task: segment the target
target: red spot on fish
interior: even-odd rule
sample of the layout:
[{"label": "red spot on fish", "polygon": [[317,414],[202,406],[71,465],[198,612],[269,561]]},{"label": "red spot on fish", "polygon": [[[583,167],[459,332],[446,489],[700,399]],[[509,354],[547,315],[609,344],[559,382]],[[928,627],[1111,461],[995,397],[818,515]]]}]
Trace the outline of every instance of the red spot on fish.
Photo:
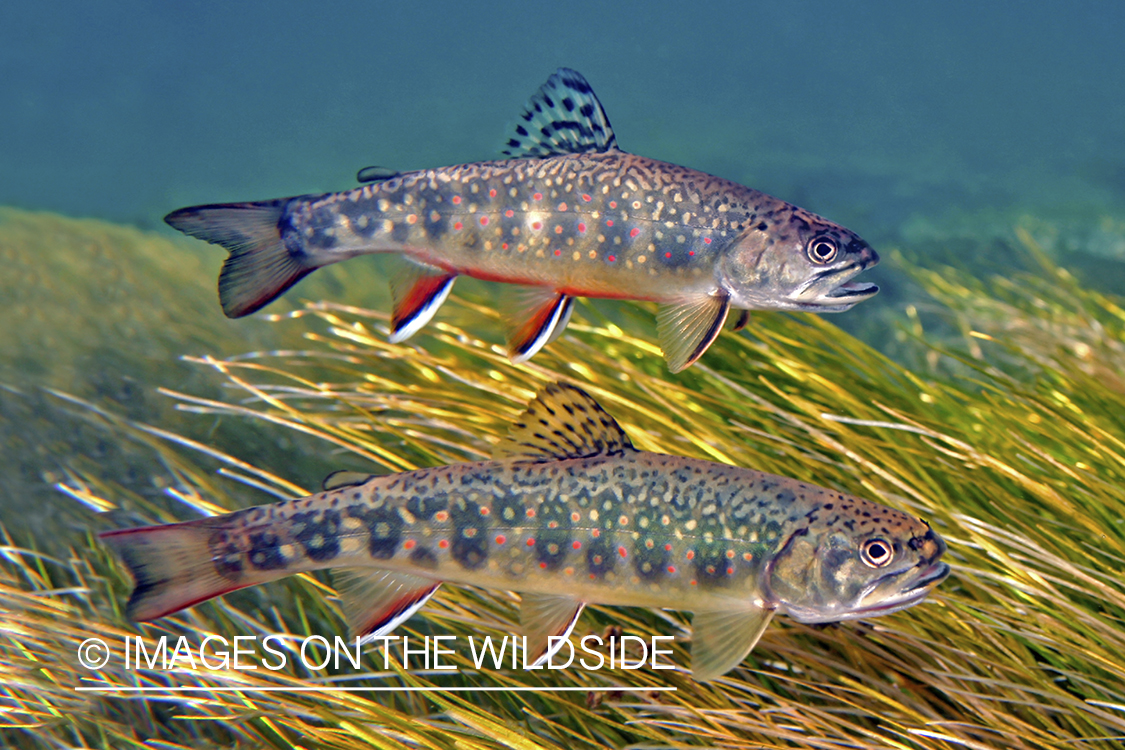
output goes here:
[{"label": "red spot on fish", "polygon": [[571,517],[571,521],[574,522],[578,522],[581,518],[580,514],[577,512],[572,512]]},{"label": "red spot on fish", "polygon": [[460,196],[454,195],[451,200],[453,204],[458,205],[460,204],[462,200]]},{"label": "red spot on fish", "polygon": [[618,548],[618,552],[621,557],[624,558],[627,556],[627,551],[625,547],[623,546],[619,546]]},{"label": "red spot on fish", "polygon": [[734,567],[728,567],[726,570],[727,575],[733,575],[734,571]]},{"label": "red spot on fish", "polygon": [[665,551],[671,551],[672,547],[673,546],[669,543],[670,544],[665,544],[664,547]]},{"label": "red spot on fish", "polygon": [[499,545],[501,545],[505,543],[507,538],[503,535],[498,535],[495,539],[495,543]]},{"label": "red spot on fish", "polygon": [[697,585],[697,581],[693,579],[693,580],[690,581],[690,585],[694,586]]},{"label": "red spot on fish", "polygon": [[617,206],[617,202],[615,201],[609,201],[609,207],[614,210]]},{"label": "red spot on fish", "polygon": [[505,211],[505,216],[508,218],[512,218],[514,215],[514,210],[510,209],[509,209]]},{"label": "red spot on fish", "polygon": [[607,258],[608,262],[615,262],[616,259],[614,255],[608,255]]},{"label": "red spot on fish", "polygon": [[695,253],[694,250],[692,250],[688,252],[689,256],[694,256]]},{"label": "red spot on fish", "polygon": [[601,536],[600,535],[600,530],[598,529],[593,529],[591,533],[592,536],[596,538]]},{"label": "red spot on fish", "polygon": [[743,554],[743,559],[748,562],[752,560],[753,556],[751,552],[747,552]]},{"label": "red spot on fish", "polygon": [[541,562],[540,561],[539,566],[542,569],[546,569],[547,567],[547,563],[545,562]]},{"label": "red spot on fish", "polygon": [[561,249],[557,249],[554,251],[554,255],[556,256],[560,256],[561,254]]},{"label": "red spot on fish", "polygon": [[526,517],[529,518],[534,518],[536,514],[535,510],[531,508],[528,508],[525,512]]},{"label": "red spot on fish", "polygon": [[640,233],[640,230],[635,227],[630,230],[629,236],[633,238],[637,237]]},{"label": "red spot on fish", "polygon": [[562,202],[558,204],[558,210],[561,211],[566,211],[567,209],[567,204],[564,202]]},{"label": "red spot on fish", "polygon": [[508,243],[502,243],[501,247],[502,247],[503,250],[507,250],[509,247]]},{"label": "red spot on fish", "polygon": [[606,225],[610,227],[614,226],[614,221],[612,220],[607,220],[606,223]]},{"label": "red spot on fish", "polygon": [[447,511],[438,511],[434,517],[436,522],[443,522],[449,519],[449,515]]},{"label": "red spot on fish", "polygon": [[556,226],[555,230],[556,234],[560,234],[564,231],[561,225],[556,225]]},{"label": "red spot on fish", "polygon": [[479,511],[481,516],[488,516],[490,513],[490,508],[487,506],[482,506]]},{"label": "red spot on fish", "polygon": [[596,580],[596,575],[592,573],[590,574],[589,575],[589,579],[592,580]]},{"label": "red spot on fish", "polygon": [[703,240],[705,244],[711,244],[712,240],[710,237],[705,237]]},{"label": "red spot on fish", "polygon": [[673,574],[677,571],[676,570],[674,566],[668,566],[667,571],[668,569],[668,573]]},{"label": "red spot on fish", "polygon": [[582,233],[586,232],[587,227],[585,223],[580,222],[578,225],[578,231]]},{"label": "red spot on fish", "polygon": [[735,552],[732,550],[727,550],[725,554],[728,559],[733,559],[735,556]]},{"label": "red spot on fish", "polygon": [[403,547],[406,550],[410,550],[414,548],[416,544],[415,540],[409,539],[404,542]]},{"label": "red spot on fish", "polygon": [[458,221],[454,223],[453,228],[458,231],[462,229],[464,227],[463,226],[462,222]]},{"label": "red spot on fish", "polygon": [[553,529],[558,528],[558,522],[554,520],[552,520],[548,522],[548,527],[549,529]]},{"label": "red spot on fish", "polygon": [[489,223],[489,218],[485,216],[480,218],[480,223],[483,227]]},{"label": "red spot on fish", "polygon": [[532,229],[536,230],[540,230],[542,227],[542,223],[537,221],[532,223]]},{"label": "red spot on fish", "polygon": [[448,548],[449,544],[448,540],[443,539],[438,542],[438,544],[439,548],[444,549]]},{"label": "red spot on fish", "polygon": [[579,541],[574,541],[572,545],[573,549],[577,550],[581,548],[581,542]]},{"label": "red spot on fish", "polygon": [[533,196],[533,200],[538,201],[542,200],[543,196],[542,193],[541,193],[536,192]]},{"label": "red spot on fish", "polygon": [[418,218],[416,214],[410,214],[405,218],[408,224],[412,225],[416,223]]},{"label": "red spot on fish", "polygon": [[525,544],[529,547],[533,547],[535,544],[535,539],[533,538],[529,538]]},{"label": "red spot on fish", "polygon": [[494,189],[490,189],[489,194],[490,197],[496,197],[497,193],[498,192]]},{"label": "red spot on fish", "polygon": [[581,196],[582,200],[586,202],[590,202],[592,199],[590,195],[586,194],[582,194]]},{"label": "red spot on fish", "polygon": [[686,554],[686,559],[690,561],[694,559],[695,555],[694,551],[692,550],[688,550]]},{"label": "red spot on fish", "polygon": [[665,255],[666,258],[671,258],[671,252],[666,252]]}]

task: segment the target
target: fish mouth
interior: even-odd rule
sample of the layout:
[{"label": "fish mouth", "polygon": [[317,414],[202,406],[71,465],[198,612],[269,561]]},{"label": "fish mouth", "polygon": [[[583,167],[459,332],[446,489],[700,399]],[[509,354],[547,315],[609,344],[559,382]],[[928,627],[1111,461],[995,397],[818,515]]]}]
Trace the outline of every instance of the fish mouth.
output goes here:
[{"label": "fish mouth", "polygon": [[[949,565],[943,562],[934,562],[917,574],[917,578],[911,587],[891,597],[882,599],[876,603],[869,606],[860,606],[848,614],[849,619],[886,614],[913,606],[929,595],[929,593],[949,575],[951,569]],[[871,585],[862,597],[861,601],[885,585],[888,579],[880,579]],[[901,578],[901,573],[892,577]]]},{"label": "fish mouth", "polygon": [[827,270],[818,274],[809,280],[793,293],[790,298],[796,309],[809,310],[819,312],[843,312],[858,303],[874,296],[879,290],[878,285],[868,282],[850,282],[849,280],[867,268],[869,264],[853,263],[840,269]]}]

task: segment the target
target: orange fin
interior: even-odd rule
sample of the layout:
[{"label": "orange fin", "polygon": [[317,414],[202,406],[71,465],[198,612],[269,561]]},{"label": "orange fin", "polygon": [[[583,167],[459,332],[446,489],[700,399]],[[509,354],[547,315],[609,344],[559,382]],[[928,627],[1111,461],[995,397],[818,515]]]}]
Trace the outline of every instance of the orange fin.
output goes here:
[{"label": "orange fin", "polygon": [[674,373],[682,371],[691,365],[705,352],[721,331],[730,308],[729,297],[722,292],[678,304],[662,305],[658,313],[657,326],[659,340],[670,369]]},{"label": "orange fin", "polygon": [[309,264],[308,255],[291,253],[282,240],[279,224],[288,200],[266,202],[204,205],[185,208],[168,214],[164,220],[171,226],[191,236],[226,248],[230,254],[223,266],[218,283],[221,306],[226,317],[236,318],[251,314],[274,300],[318,266]]},{"label": "orange fin", "polygon": [[99,535],[100,539],[112,549],[128,567],[134,579],[135,586],[126,608],[127,617],[135,621],[148,621],[160,618],[237,589],[290,575],[291,571],[283,569],[271,572],[250,574],[232,565],[229,577],[220,574],[213,559],[210,539],[224,524],[216,519],[201,519],[189,522],[109,531]]},{"label": "orange fin", "polygon": [[567,596],[521,593],[521,627],[526,638],[525,663],[542,664],[559,650],[567,637],[571,633],[585,604]]},{"label": "orange fin", "polygon": [[540,349],[560,336],[568,323],[571,315],[573,298],[568,295],[541,288],[533,288],[523,295],[523,304],[517,312],[510,316],[514,323],[509,334],[509,356],[512,362],[518,364],[531,359]]},{"label": "orange fin", "polygon": [[456,276],[438,268],[409,261],[404,259],[398,269],[392,274],[390,283],[393,301],[393,307],[390,342],[397,343],[406,340],[425,325],[444,302],[450,291]]},{"label": "orange fin", "polygon": [[343,568],[334,570],[333,575],[340,595],[345,616],[352,636],[361,636],[364,642],[387,635],[417,612],[440,587],[441,581],[410,574],[369,568]]}]

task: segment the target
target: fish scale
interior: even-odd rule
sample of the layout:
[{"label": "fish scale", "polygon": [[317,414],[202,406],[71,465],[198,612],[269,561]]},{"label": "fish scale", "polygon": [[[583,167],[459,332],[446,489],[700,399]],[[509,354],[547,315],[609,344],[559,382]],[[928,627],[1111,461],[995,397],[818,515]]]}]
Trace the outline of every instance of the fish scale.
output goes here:
[{"label": "fish scale", "polygon": [[[677,608],[696,612],[693,667],[703,679],[721,674],[743,658],[776,611],[808,623],[888,613],[918,602],[949,573],[939,560],[946,546],[927,524],[907,514],[844,493],[761,472],[701,460],[636,450],[616,422],[586,393],[572,386],[552,385],[535,399],[491,460],[380,476],[303,498],[180,524],[104,533],[137,578],[127,611],[136,619],[153,619],[223,593],[301,572],[330,568],[347,570],[339,586],[352,629],[361,634],[390,632],[445,582],[520,592],[531,642],[535,655],[548,655],[549,636],[567,634],[585,603]],[[740,632],[728,635],[732,617]]]},{"label": "fish scale", "polygon": [[314,269],[369,253],[390,253],[404,261],[392,279],[392,341],[402,341],[423,327],[446,299],[454,279],[462,275],[527,287],[533,291],[508,311],[510,355],[515,362],[525,361],[564,332],[574,297],[633,299],[659,303],[658,335],[671,370],[680,371],[696,361],[719,334],[730,309],[843,311],[878,292],[875,285],[849,281],[879,260],[875,251],[854,232],[789,203],[728,180],[620,150],[601,104],[581,74],[560,68],[533,97],[508,140],[508,159],[400,173],[374,168],[360,170],[364,185],[348,191],[259,202],[194,206],[175,211],[165,218],[172,227],[231,251],[219,279],[220,300],[227,316],[240,317],[263,307]]}]

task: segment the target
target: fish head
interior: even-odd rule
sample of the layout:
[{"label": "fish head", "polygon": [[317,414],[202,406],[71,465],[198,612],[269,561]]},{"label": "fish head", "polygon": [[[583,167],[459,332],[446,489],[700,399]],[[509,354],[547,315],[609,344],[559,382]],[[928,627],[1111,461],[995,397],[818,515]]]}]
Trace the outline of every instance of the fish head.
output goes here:
[{"label": "fish head", "polygon": [[877,616],[907,608],[921,601],[950,573],[949,565],[939,561],[947,546],[926,522],[904,513],[857,498],[835,496],[841,499],[825,504],[809,515],[809,524],[793,533],[764,570],[766,590],[782,610],[802,623],[822,623]]},{"label": "fish head", "polygon": [[726,248],[718,266],[719,284],[730,295],[732,306],[743,309],[772,309],[819,312],[842,312],[878,293],[878,286],[868,282],[852,282],[853,277],[876,264],[879,258],[876,252],[854,232],[795,206],[784,204],[784,208],[772,211],[768,219],[752,218],[751,226]]}]

